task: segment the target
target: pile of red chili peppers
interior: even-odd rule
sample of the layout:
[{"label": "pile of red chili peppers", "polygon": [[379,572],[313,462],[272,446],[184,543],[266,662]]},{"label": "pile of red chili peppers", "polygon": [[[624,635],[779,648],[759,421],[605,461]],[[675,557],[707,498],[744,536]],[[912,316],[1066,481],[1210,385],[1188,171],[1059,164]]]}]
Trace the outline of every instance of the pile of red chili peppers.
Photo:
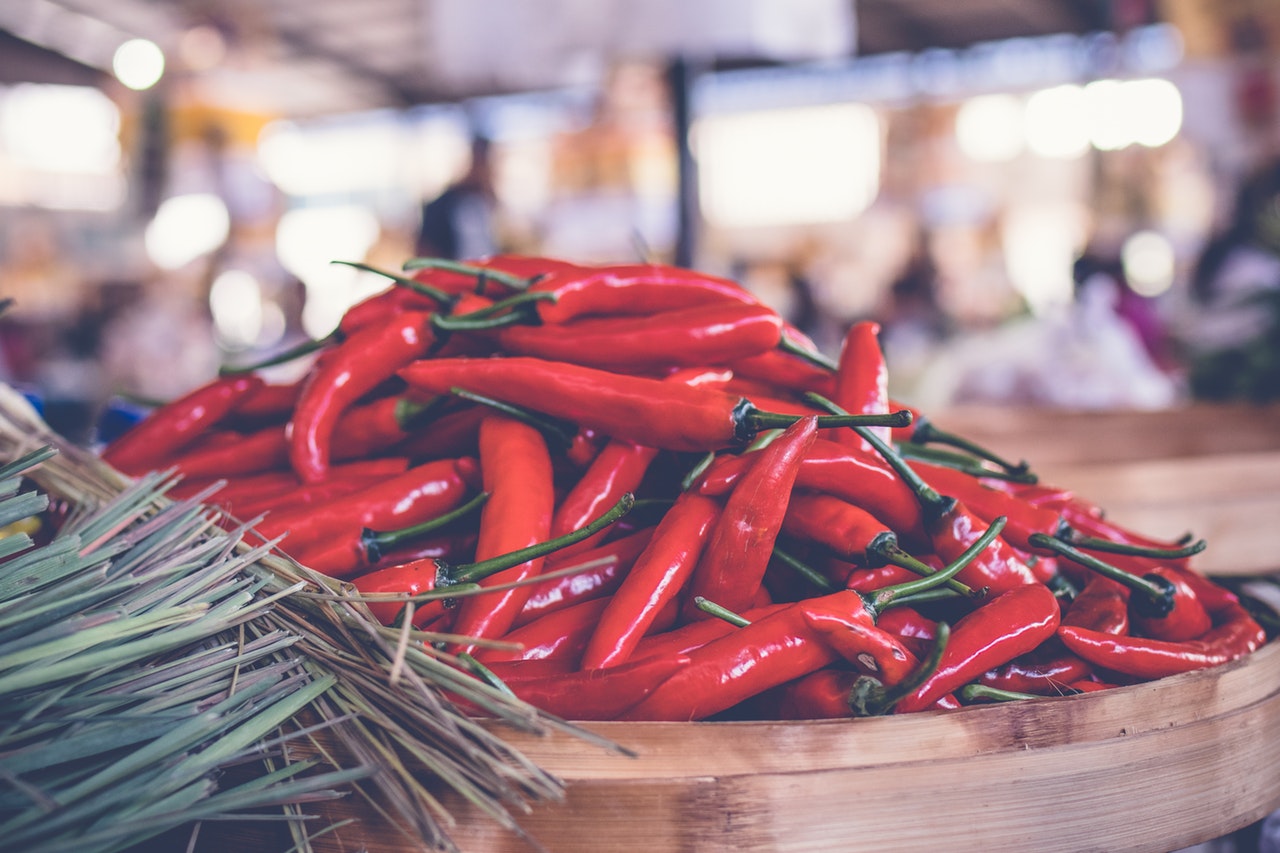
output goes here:
[{"label": "pile of red chili peppers", "polygon": [[189,494],[224,481],[213,499],[303,564],[352,583],[383,622],[417,628],[471,672],[553,714],[576,720],[808,719],[906,712],[1101,690],[1225,663],[1260,648],[1268,634],[1238,598],[1188,565],[1203,541],[1159,542],[1109,521],[1099,507],[936,425],[892,400],[875,322],[853,324],[837,361],[825,360],[807,338],[735,282],[659,264],[587,266],[537,257],[497,256],[463,263],[417,258],[384,291],[349,309],[335,333],[295,354],[301,379],[286,385],[266,382],[263,365],[234,370],[160,408],[104,450],[104,458],[127,474],[176,468]]}]

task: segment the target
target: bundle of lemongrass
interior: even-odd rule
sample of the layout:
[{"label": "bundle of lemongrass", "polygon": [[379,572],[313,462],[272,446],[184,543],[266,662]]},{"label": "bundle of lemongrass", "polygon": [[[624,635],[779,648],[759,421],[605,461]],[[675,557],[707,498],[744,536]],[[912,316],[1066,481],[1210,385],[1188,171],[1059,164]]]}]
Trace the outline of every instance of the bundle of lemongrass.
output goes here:
[{"label": "bundle of lemongrass", "polygon": [[[437,796],[444,785],[513,832],[520,831],[513,812],[526,811],[533,800],[562,797],[562,785],[449,702],[452,694],[510,724],[534,731],[566,725],[469,676],[427,644],[380,625],[349,589],[241,538],[246,529],[223,530],[216,511],[195,498],[178,502],[164,497],[173,480],[162,473],[131,481],[52,433],[18,394],[0,384],[0,566],[0,836],[7,850],[123,850],[163,833],[197,832],[204,820],[285,819],[295,849],[306,851],[323,828],[305,820],[304,804],[354,791],[426,848],[452,850],[450,813]],[[305,738],[312,754],[343,756],[317,766],[292,754]],[[323,728],[327,747],[314,737]]]}]

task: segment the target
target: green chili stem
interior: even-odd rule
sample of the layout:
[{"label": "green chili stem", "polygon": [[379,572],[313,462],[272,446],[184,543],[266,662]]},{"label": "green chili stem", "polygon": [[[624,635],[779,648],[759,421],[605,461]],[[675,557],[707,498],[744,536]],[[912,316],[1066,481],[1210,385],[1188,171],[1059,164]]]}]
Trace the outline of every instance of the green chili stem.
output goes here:
[{"label": "green chili stem", "polygon": [[457,387],[450,388],[452,394],[461,398],[487,406],[533,427],[554,443],[567,448],[572,442],[576,431],[565,423],[542,416],[525,408],[491,398]]},{"label": "green chili stem", "polygon": [[499,283],[511,289],[522,291],[528,288],[529,281],[499,270],[475,265],[443,258],[424,258],[413,258],[403,264],[403,270],[408,271],[419,269],[435,269],[473,276],[478,279],[486,278]]},{"label": "green chili stem", "polygon": [[898,684],[887,688],[878,680],[870,676],[863,676],[856,681],[850,697],[850,706],[857,716],[879,716],[889,713],[897,703],[920,687],[937,669],[950,638],[950,625],[945,622],[939,622],[936,627],[936,636],[929,655],[908,677]]},{"label": "green chili stem", "polygon": [[255,372],[261,369],[289,362],[336,343],[340,343],[344,336],[339,329],[334,331],[322,338],[304,341],[295,346],[251,364],[242,366],[233,366],[225,365],[219,368],[219,375],[224,376],[238,375]]},{"label": "green chili stem", "polygon": [[[925,482],[889,444],[872,431],[862,426],[852,425],[855,432],[872,446],[915,493],[922,508],[928,516],[927,523],[934,523],[954,509],[956,502],[954,498],[943,496]],[[806,399],[821,408],[840,414],[847,414],[845,410],[827,398],[814,392],[809,392],[804,395]]]},{"label": "green chili stem", "polygon": [[479,313],[455,316],[436,314],[432,316],[431,322],[432,328],[440,332],[483,331],[518,325],[530,325],[537,317],[517,311],[511,313],[496,315],[474,316]]},{"label": "green chili stem", "polygon": [[[887,604],[885,608],[900,606],[908,606],[915,607],[921,605],[940,602],[952,602],[966,597],[946,587],[940,587],[896,598]],[[982,593],[985,594],[985,587]]]},{"label": "green chili stem", "polygon": [[1167,615],[1172,609],[1175,589],[1170,581],[1158,576],[1139,576],[1083,552],[1058,538],[1042,533],[1033,533],[1028,540],[1032,546],[1053,551],[1082,566],[1120,583],[1134,591],[1145,596],[1153,612],[1158,615]]},{"label": "green chili stem", "polygon": [[[847,413],[829,416],[818,416],[817,421],[818,428],[852,427],[856,429],[868,427],[901,427],[911,424],[911,413],[907,410],[901,410],[893,413],[856,415]],[[787,427],[799,420],[802,416],[750,409],[744,418],[754,431]]]},{"label": "green chili stem", "polygon": [[391,531],[375,531],[366,527],[361,534],[361,542],[370,563],[376,563],[388,551],[398,546],[442,529],[451,523],[470,514],[484,504],[490,496],[487,492],[481,492],[469,501],[451,511],[416,525]]},{"label": "green chili stem", "polygon": [[1028,471],[1013,471],[985,466],[980,458],[908,442],[898,446],[898,453],[906,459],[914,459],[954,469],[981,478],[986,478],[1031,485],[1039,482],[1038,476]]},{"label": "green chili stem", "polygon": [[1029,472],[1029,465],[1024,459],[1016,464],[1008,462],[990,450],[970,440],[956,434],[936,428],[926,417],[916,422],[911,437],[911,442],[917,444],[935,443],[948,445],[965,451],[999,466],[1009,472],[1021,474]]},{"label": "green chili stem", "polygon": [[[887,563],[906,569],[926,578],[936,577],[938,571],[914,557],[900,547],[895,536],[887,532],[875,538],[868,548],[868,552]],[[981,597],[973,588],[951,577],[943,585],[968,597]]]},{"label": "green chili stem", "polygon": [[966,704],[977,701],[986,700],[1000,702],[1044,698],[1034,694],[1005,690],[978,683],[972,683],[964,686],[957,692],[957,698]]},{"label": "green chili stem", "polygon": [[511,688],[486,666],[469,653],[463,651],[456,654],[459,661],[463,663],[467,669],[477,676],[481,681],[510,696],[515,695]]},{"label": "green chili stem", "polygon": [[611,525],[630,511],[635,502],[634,494],[625,493],[612,508],[598,519],[579,529],[534,545],[481,561],[447,568],[447,574],[451,583],[461,583],[477,581],[498,572],[546,555],[587,538]]},{"label": "green chili stem", "polygon": [[[874,615],[898,598],[931,590],[940,586],[960,572],[987,547],[1004,528],[1008,518],[1001,516],[993,520],[989,527],[976,539],[972,542],[960,556],[945,568],[920,579],[906,582],[884,588],[866,596],[868,608]],[[966,586],[966,594],[972,596],[974,591]]]},{"label": "green chili stem", "polygon": [[803,345],[784,332],[780,338],[778,348],[783,351],[796,356],[817,366],[834,372],[838,369],[838,365],[828,357]]},{"label": "green chili stem", "polygon": [[704,612],[728,622],[738,627],[746,627],[752,623],[740,615],[724,607],[701,596],[695,596],[694,601],[695,606]]},{"label": "green chili stem", "polygon": [[1201,539],[1178,548],[1163,548],[1119,542],[1103,538],[1079,535],[1072,532],[1064,541],[1078,548],[1109,553],[1173,560],[1192,556],[1201,552],[1207,547],[1206,541]]},{"label": "green chili stem", "polygon": [[820,572],[787,551],[775,545],[772,554],[778,561],[794,571],[811,584],[824,593],[836,591],[837,587],[832,581]]},{"label": "green chili stem", "polygon": [[330,263],[344,265],[383,276],[393,281],[397,284],[408,288],[436,301],[442,307],[452,306],[458,299],[456,295],[447,293],[426,283],[369,265],[361,262],[338,260],[334,260]]}]

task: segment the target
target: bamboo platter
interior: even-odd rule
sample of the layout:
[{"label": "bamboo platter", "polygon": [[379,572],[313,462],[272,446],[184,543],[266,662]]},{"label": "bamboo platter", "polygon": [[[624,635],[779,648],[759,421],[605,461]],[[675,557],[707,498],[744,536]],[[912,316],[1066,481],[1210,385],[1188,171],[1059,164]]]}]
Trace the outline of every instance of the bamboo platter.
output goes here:
[{"label": "bamboo platter", "polygon": [[[620,850],[935,851],[1170,851],[1215,838],[1250,824],[1280,806],[1280,650],[1273,643],[1247,658],[1223,667],[1098,693],[895,717],[791,723],[593,723],[589,728],[633,752],[618,755],[569,736],[532,737],[511,732],[508,742],[567,783],[565,800],[535,806],[520,824],[537,843],[556,853]],[[420,849],[354,797],[324,806],[325,821],[357,820],[314,841],[317,851],[407,851]],[[530,851],[537,846],[497,827],[462,803],[445,798],[460,823],[453,834],[463,851]]]}]

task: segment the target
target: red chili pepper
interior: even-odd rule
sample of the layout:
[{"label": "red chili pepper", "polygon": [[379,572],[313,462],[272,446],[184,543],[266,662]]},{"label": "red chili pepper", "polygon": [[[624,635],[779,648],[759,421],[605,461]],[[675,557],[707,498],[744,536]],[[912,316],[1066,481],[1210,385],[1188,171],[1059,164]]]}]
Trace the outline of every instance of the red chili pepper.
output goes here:
[{"label": "red chili pepper", "polygon": [[585,670],[560,674],[523,677],[508,675],[504,681],[516,696],[534,707],[568,720],[596,721],[618,719],[643,700],[674,674],[688,665],[688,657],[652,657],[607,669]]},{"label": "red chili pepper", "polygon": [[581,666],[585,669],[613,666],[629,659],[643,636],[650,631],[659,613],[676,599],[698,564],[720,511],[719,502],[690,492],[680,494],[654,531],[647,546],[623,578],[617,591],[606,600],[606,606],[596,622],[582,657]]},{"label": "red chili pepper", "polygon": [[1097,575],[1091,578],[1069,604],[1062,617],[1062,624],[1075,626],[1098,632],[1118,635],[1129,633],[1129,588],[1105,576]]},{"label": "red chili pepper", "polygon": [[425,460],[478,454],[479,423],[491,412],[487,407],[472,405],[442,414],[429,423],[422,426],[392,448],[395,453],[419,460]]},{"label": "red chili pepper", "polygon": [[1053,636],[1061,621],[1058,600],[1046,586],[1034,583],[1015,587],[997,596],[956,622],[937,669],[917,688],[895,705],[895,712],[903,713],[925,709],[941,698],[992,669],[1031,651]]},{"label": "red chili pepper", "polygon": [[385,458],[339,464],[331,467],[329,480],[316,484],[300,484],[290,471],[291,485],[287,488],[267,494],[262,494],[242,485],[241,480],[231,483],[221,491],[228,492],[224,499],[220,491],[214,498],[215,502],[229,501],[229,506],[239,517],[247,519],[267,511],[278,513],[322,504],[341,497],[354,494],[388,478],[398,476],[406,472],[410,466],[404,458]]},{"label": "red chili pepper", "polygon": [[884,611],[877,619],[877,627],[890,633],[897,637],[918,657],[922,659],[927,656],[937,637],[937,623],[921,614],[918,610],[908,606],[895,606]]},{"label": "red chili pepper", "polygon": [[[720,619],[706,619],[685,623],[668,631],[647,635],[640,641],[631,657],[637,660],[659,655],[686,654],[716,639],[740,630],[736,624]],[[792,606],[792,603],[775,603],[762,607],[755,607],[741,614],[744,619],[753,622]]]},{"label": "red chili pepper", "polygon": [[233,410],[232,414],[238,423],[242,420],[254,421],[283,420],[291,413],[301,391],[303,380],[298,380],[287,384],[271,384],[265,383],[238,401]]},{"label": "red chili pepper", "polygon": [[651,315],[581,319],[564,325],[512,325],[495,331],[501,349],[515,356],[530,356],[630,373],[645,373],[673,366],[694,366],[719,363],[764,352],[778,344],[783,321],[773,310],[764,305],[734,302],[709,304],[666,310]]},{"label": "red chili pepper", "polygon": [[[544,438],[539,431],[519,421],[501,415],[491,415],[481,422],[479,442],[483,488],[490,496],[482,510],[476,554],[477,561],[537,544],[549,538],[555,499],[550,455]],[[469,637],[498,638],[509,630],[529,594],[527,585],[469,597],[460,606],[454,628],[455,632]],[[491,586],[524,580],[540,573],[544,559],[537,558],[488,578],[482,585]]]},{"label": "red chili pepper", "polygon": [[753,462],[731,493],[710,536],[710,542],[694,570],[690,583],[691,595],[704,597],[727,609],[736,611],[746,609],[763,580],[775,540],[781,530],[800,463],[816,435],[818,419],[809,417],[797,421],[755,455]]},{"label": "red chili pepper", "polygon": [[1025,551],[1035,550],[1029,543],[1030,536],[1035,533],[1055,536],[1065,528],[1065,521],[1059,513],[1053,510],[1033,505],[1004,490],[989,487],[971,474],[948,467],[910,459],[908,464],[933,488],[939,492],[956,498],[972,513],[986,523],[1002,515],[1009,520],[1002,535],[1010,544]]},{"label": "red chili pepper", "polygon": [[654,532],[654,527],[646,527],[584,552],[564,555],[568,548],[548,559],[544,566],[544,574],[552,575],[573,566],[591,566],[589,569],[558,577],[550,577],[530,585],[528,598],[513,624],[513,630],[542,615],[591,598],[597,598],[612,594],[622,582],[622,578],[648,544]]},{"label": "red chili pepper", "polygon": [[[818,437],[807,452],[796,479],[796,488],[826,493],[838,497],[867,511],[879,518],[905,541],[924,540],[920,508],[914,493],[879,456],[857,452],[829,440]],[[750,463],[750,452],[739,456],[727,455],[719,456],[698,482],[697,487],[701,493],[714,496],[727,493]]]},{"label": "red chili pepper", "polygon": [[[581,527],[598,516],[626,493],[636,491],[657,454],[658,449],[614,439],[606,443],[577,482],[566,495],[553,515],[551,530],[552,536],[558,536]],[[560,554],[564,557],[590,549],[599,543],[589,540],[584,541]]]},{"label": "red chili pepper", "polygon": [[735,282],[660,264],[637,264],[551,271],[530,287],[529,291],[555,293],[555,300],[537,303],[538,315],[545,324],[563,324],[577,318],[592,315],[649,315],[680,308],[717,303],[757,304],[759,300]]},{"label": "red chili pepper", "polygon": [[408,527],[442,514],[462,504],[476,482],[477,461],[466,457],[454,460],[438,460],[415,467],[396,477],[378,482],[359,491],[321,504],[286,512],[272,513],[257,526],[257,531],[265,540],[288,534],[283,546],[290,553],[311,550],[338,540],[358,542],[363,529],[392,530]]},{"label": "red chili pepper", "polygon": [[834,373],[778,348],[761,354],[735,359],[727,363],[737,377],[764,382],[781,389],[788,389],[798,392],[812,391],[828,396],[834,392],[835,382]]},{"label": "red chili pepper", "polygon": [[283,426],[272,425],[247,435],[239,436],[237,441],[206,446],[197,446],[177,456],[172,462],[186,478],[232,477],[266,472],[286,467],[288,463],[288,444]]},{"label": "red chili pepper", "polygon": [[[504,358],[420,360],[399,372],[412,386],[438,394],[458,388],[596,429],[613,437],[663,449],[701,451],[715,450],[746,443],[761,430],[789,425],[798,417],[760,412],[745,400],[712,388],[701,388],[644,377],[620,375],[592,368],[523,357]],[[862,422],[871,415],[851,418],[822,418],[818,424],[823,427]]]},{"label": "red chili pepper", "polygon": [[[889,411],[888,374],[879,340],[880,325],[873,321],[859,321],[853,323],[846,332],[839,357],[832,400],[845,411],[864,414],[885,413]],[[836,442],[849,446],[871,449],[856,433],[848,430],[837,430],[832,437]],[[882,441],[891,441],[891,430],[887,428],[875,428]]]},{"label": "red chili pepper", "polygon": [[1098,632],[1074,625],[1064,625],[1058,628],[1058,635],[1069,649],[1096,666],[1115,672],[1150,680],[1219,665],[1242,657],[1260,648],[1266,641],[1266,632],[1240,603],[1228,603],[1210,612],[1215,626],[1196,639],[1180,642]]},{"label": "red chili pepper", "polygon": [[827,667],[806,675],[783,686],[776,718],[783,720],[836,719],[854,716],[850,699],[855,685],[863,675],[857,671]]},{"label": "red chili pepper", "polygon": [[1038,695],[1060,695],[1070,691],[1071,684],[1089,677],[1093,670],[1092,665],[1067,650],[1058,641],[1047,641],[1032,651],[1001,666],[990,669],[978,679],[978,683],[1001,690]]},{"label": "red chili pepper", "polygon": [[[860,662],[872,661],[877,669],[894,667],[914,659],[895,639],[871,625],[862,601],[855,593],[843,591],[823,598],[794,603],[689,652],[690,663],[622,717],[627,720],[700,720],[721,712],[767,690],[850,656]],[[830,639],[841,632],[844,636],[841,652],[833,648]]]},{"label": "red chili pepper", "polygon": [[359,330],[319,361],[305,384],[289,424],[290,460],[295,471],[304,482],[318,482],[324,479],[331,459],[331,437],[342,413],[405,366],[427,355],[435,341],[429,326],[431,314],[427,312],[404,312],[386,321]]},{"label": "red chili pepper", "polygon": [[506,661],[561,659],[578,663],[594,628],[609,601],[606,597],[582,601],[551,613],[547,613],[519,628],[514,629],[501,636],[503,644],[512,644],[520,648],[477,647],[471,653],[483,663]]},{"label": "red chili pepper", "polygon": [[234,409],[238,402],[265,384],[259,376],[245,374],[218,378],[157,409],[105,448],[101,455],[104,460],[125,474],[136,475],[160,466],[171,456],[189,445]]}]

